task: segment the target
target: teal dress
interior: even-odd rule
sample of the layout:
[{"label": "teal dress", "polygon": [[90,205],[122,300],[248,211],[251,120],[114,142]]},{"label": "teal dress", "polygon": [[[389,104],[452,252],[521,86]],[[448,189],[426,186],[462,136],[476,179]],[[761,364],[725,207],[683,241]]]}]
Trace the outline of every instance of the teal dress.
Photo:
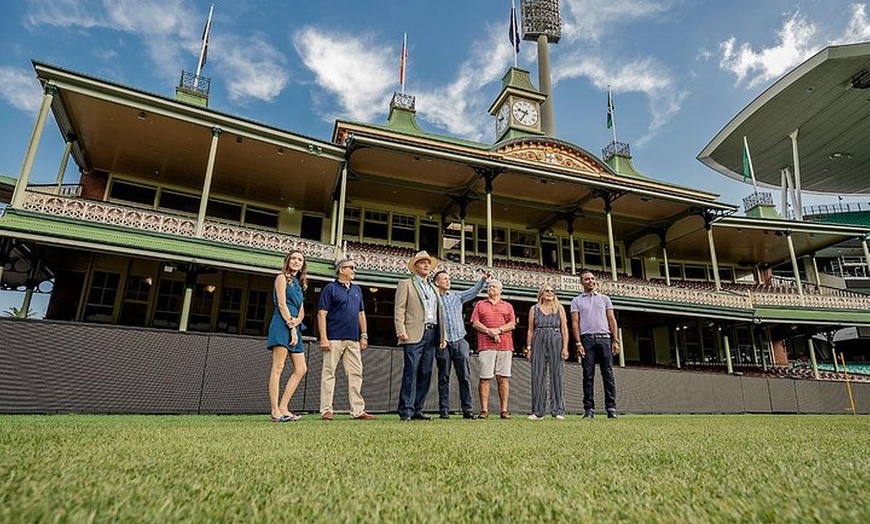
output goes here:
[{"label": "teal dress", "polygon": [[[275,307],[269,329],[267,343],[267,348],[271,350],[275,346],[284,346],[292,353],[300,353],[304,352],[301,333],[305,328],[304,324],[299,324],[297,332],[298,338],[298,342],[295,347],[290,345],[290,330],[277,307],[278,303],[277,293],[273,286],[273,303]],[[294,275],[286,287],[286,304],[291,315],[297,317],[303,302],[303,294],[301,286],[297,278]]]}]

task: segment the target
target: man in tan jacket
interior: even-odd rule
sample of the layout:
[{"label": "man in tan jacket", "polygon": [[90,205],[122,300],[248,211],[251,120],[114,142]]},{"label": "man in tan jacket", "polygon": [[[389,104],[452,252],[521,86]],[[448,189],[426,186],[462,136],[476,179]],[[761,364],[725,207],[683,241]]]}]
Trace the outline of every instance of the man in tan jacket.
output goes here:
[{"label": "man in tan jacket", "polygon": [[408,261],[408,269],[413,275],[409,278],[398,283],[395,297],[394,320],[398,342],[404,351],[404,363],[398,410],[399,418],[403,421],[432,419],[421,412],[429,388],[436,348],[446,346],[446,326],[441,299],[435,287],[427,278],[439,260],[424,251],[420,251]]}]

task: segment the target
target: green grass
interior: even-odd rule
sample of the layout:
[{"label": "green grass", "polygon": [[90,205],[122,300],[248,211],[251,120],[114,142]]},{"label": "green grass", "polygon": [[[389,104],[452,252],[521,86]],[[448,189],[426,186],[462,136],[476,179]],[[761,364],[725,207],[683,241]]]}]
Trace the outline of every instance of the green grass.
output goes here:
[{"label": "green grass", "polygon": [[194,521],[199,522],[496,522],[544,521],[699,522],[870,522],[870,416],[628,416],[614,421],[604,419],[531,422],[519,417],[512,420],[401,422],[391,415],[369,422],[340,419],[328,424],[311,415],[296,423],[273,424],[264,416],[0,416],[0,522]]}]

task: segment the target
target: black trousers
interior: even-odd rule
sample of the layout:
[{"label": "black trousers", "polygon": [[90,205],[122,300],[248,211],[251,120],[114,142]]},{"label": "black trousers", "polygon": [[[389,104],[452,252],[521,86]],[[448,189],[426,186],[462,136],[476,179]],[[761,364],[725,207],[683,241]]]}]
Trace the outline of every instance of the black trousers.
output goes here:
[{"label": "black trousers", "polygon": [[605,409],[610,410],[616,410],[616,389],[612,366],[613,362],[613,356],[611,346],[611,340],[606,338],[597,338],[586,335],[581,335],[581,342],[585,350],[585,355],[582,360],[583,370],[583,390],[584,396],[583,400],[584,410],[594,409],[595,405],[594,394],[595,363],[600,365],[605,394]]}]

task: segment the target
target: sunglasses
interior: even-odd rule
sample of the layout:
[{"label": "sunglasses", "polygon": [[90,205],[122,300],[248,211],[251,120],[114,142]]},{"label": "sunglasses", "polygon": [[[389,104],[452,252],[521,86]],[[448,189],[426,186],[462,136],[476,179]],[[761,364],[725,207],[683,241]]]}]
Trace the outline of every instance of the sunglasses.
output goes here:
[{"label": "sunglasses", "polygon": [[356,266],[350,265],[345,265],[347,266],[342,266],[341,270],[342,269],[350,269],[355,271],[356,270]]},{"label": "sunglasses", "polygon": [[543,292],[546,293],[554,293],[554,290],[550,289],[544,289]]}]

